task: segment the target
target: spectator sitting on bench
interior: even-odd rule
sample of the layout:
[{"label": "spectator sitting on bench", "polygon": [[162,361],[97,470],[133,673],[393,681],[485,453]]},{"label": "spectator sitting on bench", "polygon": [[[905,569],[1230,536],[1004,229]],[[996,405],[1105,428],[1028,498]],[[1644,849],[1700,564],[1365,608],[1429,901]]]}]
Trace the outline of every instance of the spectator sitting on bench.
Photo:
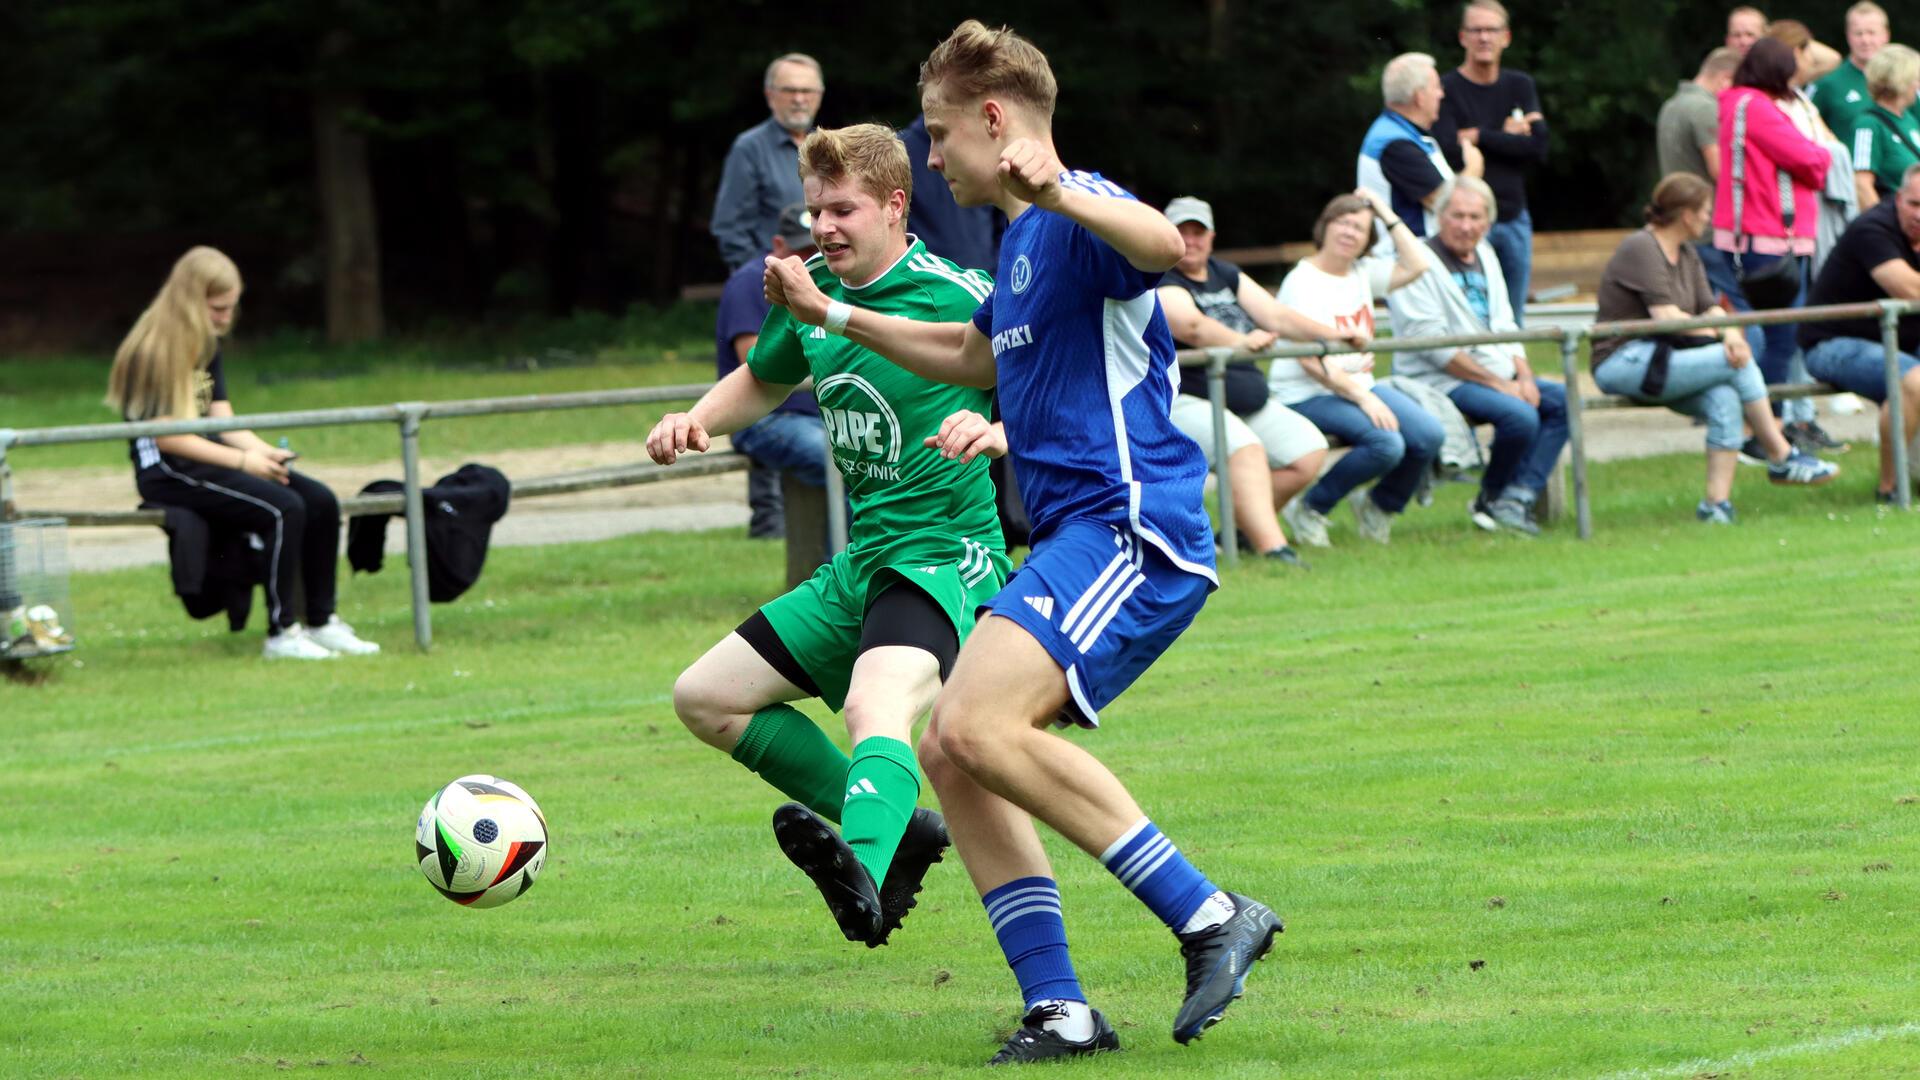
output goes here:
[{"label": "spectator sitting on bench", "polygon": [[[1442,426],[1406,394],[1374,383],[1372,353],[1344,353],[1321,358],[1275,359],[1269,370],[1269,396],[1307,417],[1325,434],[1348,442],[1353,449],[1285,510],[1285,520],[1297,540],[1315,546],[1328,546],[1328,512],[1360,484],[1378,478],[1372,490],[1352,500],[1360,535],[1380,543],[1390,543],[1392,518],[1403,510],[1445,441]],[[1393,216],[1383,197],[1365,188],[1329,201],[1312,230],[1317,251],[1289,271],[1278,292],[1279,300],[1307,317],[1333,326],[1341,336],[1358,343],[1372,338],[1374,296],[1397,289],[1427,272],[1432,257],[1403,221]],[[1385,226],[1394,243],[1398,260],[1364,259],[1377,222]]]},{"label": "spectator sitting on bench", "polygon": [[[1886,201],[1856,218],[1839,240],[1813,285],[1810,302],[1816,305],[1855,303],[1887,299],[1920,300],[1920,163],[1907,168],[1897,191]],[[1894,502],[1893,444],[1885,372],[1885,351],[1877,318],[1801,324],[1799,337],[1810,373],[1816,378],[1882,404],[1880,420],[1880,476],[1876,497],[1882,502]],[[1911,443],[1920,424],[1920,318],[1910,315],[1899,320],[1898,344],[1904,431],[1897,436]]]},{"label": "spectator sitting on bench", "polygon": [[[329,659],[338,654],[377,654],[379,646],[362,640],[334,613],[340,525],[339,503],[326,485],[288,468],[294,453],[271,446],[247,429],[209,435],[177,434],[130,440],[137,490],[146,502],[191,510],[215,527],[254,533],[268,546],[270,563],[265,584],[270,632],[262,654],[269,659]],[[233,417],[218,343],[232,329],[243,287],[238,270],[227,256],[211,247],[194,247],[176,262],[167,281],[120,345],[111,370],[107,403],[129,422]],[[290,603],[294,588],[304,589],[305,629]]]},{"label": "spectator sitting on bench", "polygon": [[[1329,444],[1313,423],[1284,405],[1270,400],[1264,372],[1250,359],[1234,359],[1226,365],[1225,394],[1228,459],[1226,475],[1232,487],[1235,523],[1254,551],[1292,565],[1305,566],[1277,523],[1276,512],[1318,477]],[[1157,292],[1175,342],[1181,348],[1227,347],[1256,353],[1280,337],[1302,340],[1338,338],[1341,332],[1283,305],[1234,265],[1211,256],[1216,235],[1211,205],[1195,197],[1180,197],[1168,204],[1165,215],[1179,228],[1186,245],[1181,261],[1164,276]],[[1215,435],[1205,367],[1183,365],[1171,415],[1175,426],[1199,444],[1212,467],[1215,463]]]},{"label": "spectator sitting on bench", "polygon": [[[824,428],[809,381],[763,418],[731,435],[731,447],[748,457],[755,467],[749,472],[750,537],[777,538],[785,536],[784,511],[779,474],[790,472],[809,487],[824,488],[827,452]],[[764,296],[764,264],[754,260],[734,271],[725,283],[719,305],[716,339],[716,377],[723,379],[743,362],[756,342],[770,307]],[[802,202],[787,205],[780,213],[770,249],[775,258],[811,257],[816,249],[809,216]]]},{"label": "spectator sitting on bench", "polygon": [[[1749,339],[1739,327],[1676,337],[1594,340],[1592,350],[1593,377],[1600,390],[1666,406],[1679,413],[1706,419],[1707,495],[1696,507],[1696,519],[1711,524],[1733,524],[1736,514],[1730,498],[1745,418],[1767,456],[1769,477],[1773,483],[1822,484],[1838,474],[1838,467],[1790,446],[1770,408],[1765,383],[1757,368]],[[1647,227],[1625,238],[1605,267],[1598,290],[1597,322],[1724,315],[1714,298],[1693,242],[1705,232],[1713,215],[1713,186],[1691,173],[1673,173],[1659,182],[1644,213]]]},{"label": "spectator sitting on bench", "polygon": [[[1443,392],[1471,423],[1490,423],[1495,428],[1490,457],[1470,513],[1474,524],[1486,530],[1509,529],[1529,536],[1539,533],[1531,512],[1569,436],[1564,384],[1534,378],[1523,346],[1512,343],[1403,352],[1396,359],[1395,372]],[[1473,177],[1459,177],[1439,196],[1439,234],[1425,242],[1437,260],[1436,268],[1388,297],[1394,337],[1405,338],[1506,332],[1518,329],[1501,264],[1488,239],[1497,201],[1489,185]]]}]

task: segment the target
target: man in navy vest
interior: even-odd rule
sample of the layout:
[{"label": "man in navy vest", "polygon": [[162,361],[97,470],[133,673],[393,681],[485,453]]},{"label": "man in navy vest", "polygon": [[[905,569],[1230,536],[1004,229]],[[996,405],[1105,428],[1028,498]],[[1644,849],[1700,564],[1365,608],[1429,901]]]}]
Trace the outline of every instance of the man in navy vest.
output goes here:
[{"label": "man in navy vest", "polygon": [[[1382,75],[1382,88],[1385,107],[1365,135],[1356,162],[1356,185],[1372,190],[1388,201],[1395,215],[1418,236],[1432,236],[1437,224],[1435,199],[1455,172],[1431,130],[1440,116],[1444,92],[1433,56],[1422,53],[1405,53],[1389,61]],[[1464,142],[1458,148],[1464,165],[1459,174],[1481,177],[1485,163],[1478,147]],[[1377,253],[1391,256],[1391,241],[1383,235]]]}]

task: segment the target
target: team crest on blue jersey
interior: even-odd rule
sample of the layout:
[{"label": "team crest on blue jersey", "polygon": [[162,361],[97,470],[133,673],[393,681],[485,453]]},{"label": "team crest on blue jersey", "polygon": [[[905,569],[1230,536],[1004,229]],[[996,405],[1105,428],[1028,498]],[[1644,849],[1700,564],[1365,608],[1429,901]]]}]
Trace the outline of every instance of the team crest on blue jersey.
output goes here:
[{"label": "team crest on blue jersey", "polygon": [[1032,266],[1026,255],[1021,253],[1014,261],[1010,275],[1012,292],[1016,294],[1023,293],[1032,282],[1033,274]]}]

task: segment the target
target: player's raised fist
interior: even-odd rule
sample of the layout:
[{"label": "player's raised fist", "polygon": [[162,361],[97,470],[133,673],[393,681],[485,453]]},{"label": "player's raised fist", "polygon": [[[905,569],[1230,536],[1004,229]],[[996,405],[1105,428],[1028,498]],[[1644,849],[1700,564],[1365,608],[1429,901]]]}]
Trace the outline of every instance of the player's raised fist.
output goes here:
[{"label": "player's raised fist", "polygon": [[668,413],[655,426],[646,440],[647,451],[654,462],[661,465],[672,465],[679,455],[688,451],[705,452],[710,448],[711,440],[704,428],[690,413]]},{"label": "player's raised fist", "polygon": [[814,283],[801,258],[793,255],[782,260],[770,255],[765,258],[766,271],[763,280],[764,294],[769,303],[786,308],[797,320],[810,325],[821,325],[824,321],[829,300]]},{"label": "player's raised fist", "polygon": [[939,433],[923,439],[923,445],[939,450],[943,457],[966,464],[982,453],[995,459],[1006,455],[1007,446],[1002,425],[989,421],[980,413],[969,410],[962,410],[947,417],[943,422]]},{"label": "player's raised fist", "polygon": [[1061,192],[1059,184],[1059,165],[1044,144],[1028,138],[1013,139],[1003,150],[998,168],[1000,185],[1010,194],[1026,202],[1050,209],[1058,203]]}]

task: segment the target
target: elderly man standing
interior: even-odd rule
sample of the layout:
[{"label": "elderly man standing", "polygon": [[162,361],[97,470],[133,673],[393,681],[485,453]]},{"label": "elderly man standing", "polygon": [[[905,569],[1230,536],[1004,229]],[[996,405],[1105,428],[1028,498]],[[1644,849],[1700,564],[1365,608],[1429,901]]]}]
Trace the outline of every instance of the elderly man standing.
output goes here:
[{"label": "elderly man standing", "polygon": [[1815,104],[1829,128],[1844,139],[1858,117],[1872,108],[1874,103],[1868,84],[1866,69],[1873,56],[1891,40],[1889,20],[1885,10],[1871,0],[1862,0],[1847,9],[1844,25],[1849,54],[1834,71],[1817,81],[1810,91]]},{"label": "elderly man standing", "polygon": [[[1403,352],[1396,361],[1396,373],[1433,386],[1448,396],[1470,422],[1494,425],[1491,455],[1470,512],[1473,524],[1488,530],[1507,529],[1527,535],[1539,533],[1531,512],[1568,438],[1565,389],[1561,383],[1535,378],[1520,344]],[[1437,199],[1440,219],[1438,235],[1426,241],[1442,273],[1431,272],[1387,296],[1395,338],[1501,332],[1516,328],[1497,253],[1487,240],[1498,202],[1489,186],[1477,178],[1459,177]]]},{"label": "elderly man standing", "polygon": [[774,234],[781,208],[804,200],[798,172],[798,147],[814,126],[825,88],[821,67],[811,56],[791,52],[772,61],[764,72],[763,89],[771,118],[737,135],[726,159],[711,218],[710,231],[717,240],[721,256],[731,271],[768,254],[767,238]]},{"label": "elderly man standing", "polygon": [[[1415,236],[1431,236],[1436,225],[1435,207],[1438,194],[1455,173],[1431,130],[1440,116],[1445,94],[1433,56],[1422,53],[1405,53],[1390,60],[1382,74],[1384,109],[1365,134],[1356,163],[1357,185],[1383,197],[1395,217],[1406,223]],[[1484,160],[1478,147],[1464,141],[1458,145],[1463,164],[1460,174],[1479,177],[1484,169]],[[1375,253],[1392,256],[1391,238],[1382,237]]]},{"label": "elderly man standing", "polygon": [[1526,196],[1526,173],[1548,157],[1548,130],[1533,80],[1524,72],[1501,66],[1502,55],[1512,41],[1508,11],[1498,0],[1470,0],[1464,10],[1458,38],[1466,56],[1463,64],[1440,79],[1445,93],[1443,111],[1457,128],[1459,144],[1477,146],[1484,158],[1484,178],[1498,200],[1499,216],[1488,236],[1504,272],[1508,297],[1513,299],[1515,322],[1524,325],[1523,309],[1530,290],[1532,223]]}]

